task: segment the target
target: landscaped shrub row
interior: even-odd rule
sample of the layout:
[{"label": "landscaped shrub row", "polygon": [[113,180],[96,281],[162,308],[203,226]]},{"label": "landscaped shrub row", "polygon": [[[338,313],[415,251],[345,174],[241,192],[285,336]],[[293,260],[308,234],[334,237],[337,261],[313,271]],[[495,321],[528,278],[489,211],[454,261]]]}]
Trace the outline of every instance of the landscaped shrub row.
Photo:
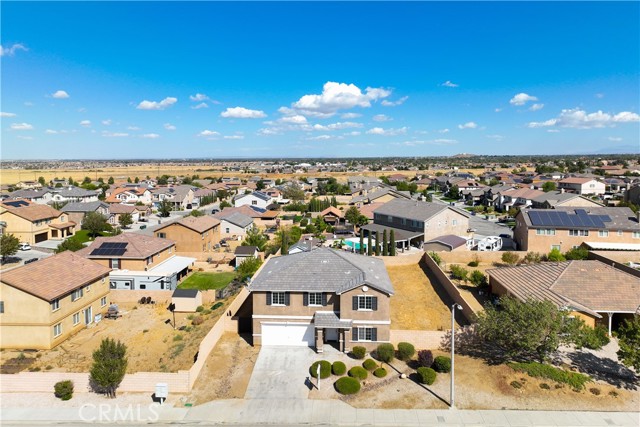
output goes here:
[{"label": "landscaped shrub row", "polygon": [[384,343],[386,344],[381,344],[377,347],[376,352],[376,358],[381,361],[386,363],[390,363],[394,359],[395,355],[395,350],[393,345],[389,343]]},{"label": "landscaped shrub row", "polygon": [[382,368],[378,368],[374,370],[373,375],[378,378],[382,378],[386,376],[387,374],[387,373],[386,369]]},{"label": "landscaped shrub row", "polygon": [[347,369],[346,370],[346,366],[343,362],[339,361],[337,361],[332,364],[332,371],[334,375],[341,376],[345,374]]},{"label": "landscaped shrub row", "polygon": [[433,369],[437,372],[442,373],[447,373],[451,371],[451,358],[449,357],[443,356],[439,356],[434,359],[433,365]]},{"label": "landscaped shrub row", "polygon": [[69,400],[73,397],[74,385],[71,380],[66,380],[58,382],[54,385],[54,395],[64,401]]},{"label": "landscaped shrub row", "polygon": [[371,371],[375,370],[378,366],[377,362],[375,360],[371,359],[368,359],[364,361],[362,365],[367,371]]},{"label": "landscaped shrub row", "polygon": [[362,367],[358,366],[354,366],[356,367],[352,367],[348,372],[348,375],[355,378],[359,380],[363,380],[367,378],[368,374],[367,370]]},{"label": "landscaped shrub row", "polygon": [[409,360],[414,356],[415,352],[415,348],[412,344],[405,342],[400,342],[397,347],[398,353],[398,358],[403,361],[407,361]]},{"label": "landscaped shrub row", "polygon": [[357,393],[361,389],[360,383],[358,379],[347,376],[346,377],[342,377],[338,379],[335,383],[335,387],[338,392],[344,395],[349,395]]},{"label": "landscaped shrub row", "polygon": [[431,367],[433,364],[434,359],[433,354],[431,350],[420,350],[418,353],[418,363],[423,367]]},{"label": "landscaped shrub row", "polygon": [[508,363],[508,366],[519,372],[524,372],[533,377],[539,377],[549,379],[561,383],[567,384],[577,390],[581,390],[585,388],[585,384],[592,380],[589,376],[579,373],[566,371],[552,366],[536,362],[531,362],[527,363]]},{"label": "landscaped shrub row", "polygon": [[320,379],[324,379],[328,378],[331,374],[332,366],[330,362],[323,360],[317,361],[312,364],[309,370],[310,374],[313,378],[317,378],[317,374],[318,364],[320,367]]},{"label": "landscaped shrub row", "polygon": [[423,384],[432,385],[434,382],[436,378],[436,371],[433,370],[435,369],[425,367],[421,367],[417,369],[417,372],[421,383]]},{"label": "landscaped shrub row", "polygon": [[355,358],[359,360],[364,359],[364,358],[366,354],[366,348],[362,346],[354,346],[352,350],[352,353]]}]

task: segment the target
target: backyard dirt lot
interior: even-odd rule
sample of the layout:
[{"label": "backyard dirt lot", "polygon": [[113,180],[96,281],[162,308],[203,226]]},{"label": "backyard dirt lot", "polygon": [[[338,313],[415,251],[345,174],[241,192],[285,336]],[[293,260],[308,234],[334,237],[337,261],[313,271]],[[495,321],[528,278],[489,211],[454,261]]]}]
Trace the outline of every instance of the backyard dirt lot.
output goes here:
[{"label": "backyard dirt lot", "polygon": [[197,405],[216,399],[243,398],[245,394],[260,348],[251,346],[245,339],[234,333],[228,332],[223,335],[210,354],[191,392],[187,398],[187,402]]},{"label": "backyard dirt lot", "polygon": [[[88,329],[84,329],[60,345],[51,350],[24,353],[20,357],[20,352],[4,350],[0,352],[0,359],[3,365],[11,360],[20,359],[25,356],[29,359],[34,359],[27,369],[32,370],[67,372],[88,372],[92,363],[92,352],[100,346],[102,339],[108,337],[119,340],[127,345],[128,367],[126,372],[174,372],[190,368],[201,341],[230,303],[230,299],[220,301],[224,304],[213,311],[193,314],[176,313],[176,326],[179,328],[185,326],[185,330],[175,330],[164,321],[174,318],[164,305],[119,304],[119,308],[125,313],[119,319],[104,319],[98,324]],[[190,318],[202,315],[203,323],[194,327]]]},{"label": "backyard dirt lot", "polygon": [[450,329],[451,316],[449,307],[453,302],[437,282],[428,276],[419,264],[402,266],[388,266],[387,270],[394,287],[395,293],[390,299],[391,317],[391,329],[410,330],[439,330]]}]

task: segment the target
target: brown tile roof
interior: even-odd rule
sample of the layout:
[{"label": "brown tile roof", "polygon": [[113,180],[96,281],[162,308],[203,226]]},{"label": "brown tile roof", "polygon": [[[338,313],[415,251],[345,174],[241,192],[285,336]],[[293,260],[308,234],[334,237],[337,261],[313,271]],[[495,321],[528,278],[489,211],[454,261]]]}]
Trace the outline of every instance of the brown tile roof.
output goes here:
[{"label": "brown tile roof", "polygon": [[375,202],[373,203],[367,204],[360,207],[359,209],[362,215],[366,216],[368,219],[372,220],[374,219],[374,215],[373,211],[385,204],[380,202],[379,202]]},{"label": "brown tile roof", "polygon": [[514,198],[532,199],[546,194],[542,191],[529,188],[520,188],[515,190],[507,190],[501,193],[502,195],[507,196]]},{"label": "brown tile roof", "polygon": [[167,224],[160,227],[155,230],[156,232],[165,228],[171,226],[175,224],[179,224],[198,233],[203,233],[211,229],[212,229],[220,224],[219,220],[210,216],[204,216],[198,217],[188,216]]},{"label": "brown tile roof", "polygon": [[47,205],[39,204],[33,204],[17,208],[5,205],[5,208],[10,212],[29,221],[35,221],[42,220],[59,217],[61,214],[61,212]]},{"label": "brown tile roof", "polygon": [[325,216],[330,214],[339,218],[343,218],[344,217],[344,213],[337,208],[333,206],[330,206],[324,210],[320,213],[320,216]]},{"label": "brown tile roof", "polygon": [[247,205],[243,205],[238,207],[226,207],[220,212],[215,215],[215,217],[222,219],[234,213],[240,213],[244,215],[248,216],[252,218],[262,218],[263,213],[257,211],[253,209]]},{"label": "brown tile roof", "polygon": [[114,203],[109,206],[109,212],[110,214],[114,214],[133,213],[136,209],[134,205],[130,205],[119,203]]},{"label": "brown tile roof", "polygon": [[571,177],[560,180],[559,183],[574,184],[583,184],[595,180],[591,178],[590,178]]},{"label": "brown tile roof", "polygon": [[6,284],[45,300],[50,301],[68,294],[74,290],[108,275],[111,269],[71,252],[67,251],[60,254],[2,273],[1,281]]},{"label": "brown tile roof", "polygon": [[[120,234],[116,236],[106,237],[99,237],[87,247],[77,252],[79,254],[87,258],[113,258],[136,259],[145,259],[152,255],[156,254],[170,247],[176,245],[174,241],[167,239],[159,238],[151,236],[139,234],[132,232]],[[94,256],[90,255],[93,250],[99,248],[102,244],[108,242],[122,242],[127,243],[126,250],[124,254],[120,256]]]},{"label": "brown tile roof", "polygon": [[486,270],[490,277],[500,283],[514,296],[523,301],[529,298],[540,300],[549,300],[559,307],[568,306],[587,313],[612,311],[613,312],[635,312],[640,306],[640,277],[635,276],[596,260],[572,261],[556,263],[543,263],[532,265],[492,269]]},{"label": "brown tile roof", "polygon": [[76,223],[72,221],[70,221],[66,222],[57,224],[49,224],[50,227],[58,229],[64,229],[69,227],[73,227],[77,224]]}]

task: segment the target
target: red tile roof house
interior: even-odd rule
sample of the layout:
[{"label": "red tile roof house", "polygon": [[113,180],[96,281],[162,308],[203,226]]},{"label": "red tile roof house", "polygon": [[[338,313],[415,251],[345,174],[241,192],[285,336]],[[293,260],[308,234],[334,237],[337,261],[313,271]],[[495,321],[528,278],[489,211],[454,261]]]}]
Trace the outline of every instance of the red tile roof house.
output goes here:
[{"label": "red tile roof house", "polygon": [[605,183],[589,178],[581,178],[571,177],[558,181],[558,188],[561,189],[583,195],[600,195],[605,194]]}]

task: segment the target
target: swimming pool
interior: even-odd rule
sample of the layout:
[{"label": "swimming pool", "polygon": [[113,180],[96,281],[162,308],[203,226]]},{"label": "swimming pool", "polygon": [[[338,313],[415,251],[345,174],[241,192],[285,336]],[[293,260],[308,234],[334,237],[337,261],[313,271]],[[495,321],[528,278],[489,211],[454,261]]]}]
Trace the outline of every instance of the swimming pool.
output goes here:
[{"label": "swimming pool", "polygon": [[[344,239],[344,244],[349,247],[354,249],[355,251],[359,251],[360,249],[360,239],[358,238],[347,238],[349,239]],[[365,249],[367,248],[367,240],[365,239],[363,244]],[[372,239],[372,245],[375,245],[375,239]]]}]

